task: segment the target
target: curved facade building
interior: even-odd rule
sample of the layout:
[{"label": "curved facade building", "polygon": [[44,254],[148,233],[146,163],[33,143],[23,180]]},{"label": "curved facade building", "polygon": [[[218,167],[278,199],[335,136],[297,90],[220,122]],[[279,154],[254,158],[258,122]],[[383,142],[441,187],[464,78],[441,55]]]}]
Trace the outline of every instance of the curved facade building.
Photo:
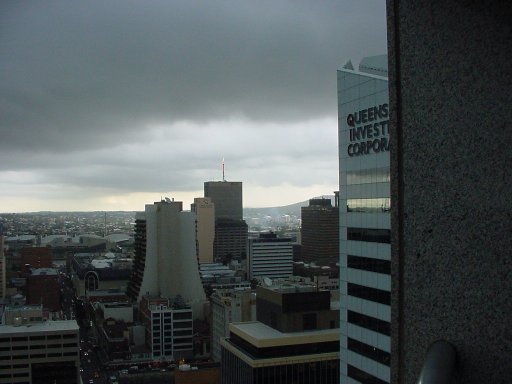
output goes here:
[{"label": "curved facade building", "polygon": [[140,302],[141,298],[146,295],[156,295],[171,299],[180,294],[192,308],[195,318],[202,317],[202,308],[206,299],[199,274],[196,255],[195,213],[187,211],[182,211],[182,202],[166,201],[161,201],[145,207],[145,212],[137,214],[135,232],[135,259],[127,294],[134,301]]}]

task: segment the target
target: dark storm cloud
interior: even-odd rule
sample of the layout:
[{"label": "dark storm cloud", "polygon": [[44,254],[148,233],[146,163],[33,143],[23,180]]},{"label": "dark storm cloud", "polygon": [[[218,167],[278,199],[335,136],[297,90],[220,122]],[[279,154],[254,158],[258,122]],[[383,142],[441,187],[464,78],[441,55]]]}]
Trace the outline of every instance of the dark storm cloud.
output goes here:
[{"label": "dark storm cloud", "polygon": [[[28,163],[36,151],[51,164],[54,151],[67,152],[113,146],[122,143],[143,143],[149,140],[146,131],[152,125],[189,121],[198,124],[230,118],[261,122],[313,119],[336,114],[335,70],[349,58],[357,59],[365,55],[382,53],[385,46],[383,5],[378,1],[124,1],[11,1],[3,1],[0,5],[0,148],[5,155],[25,157]],[[178,138],[184,133],[170,130],[169,134]],[[208,144],[216,145],[212,138]]]}]

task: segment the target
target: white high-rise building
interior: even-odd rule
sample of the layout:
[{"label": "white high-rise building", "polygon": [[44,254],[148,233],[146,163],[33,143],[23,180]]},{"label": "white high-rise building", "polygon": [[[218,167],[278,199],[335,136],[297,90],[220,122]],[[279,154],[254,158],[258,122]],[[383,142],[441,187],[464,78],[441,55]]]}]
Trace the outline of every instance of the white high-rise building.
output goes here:
[{"label": "white high-rise building", "polygon": [[182,202],[176,202],[168,200],[146,205],[145,212],[136,214],[135,241],[135,256],[132,275],[128,288],[128,295],[138,303],[144,295],[152,295],[172,298],[181,295],[188,305],[192,307],[194,318],[202,318],[203,306],[206,300],[198,269],[196,253],[196,242],[195,213],[188,211],[182,211]]},{"label": "white high-rise building", "polygon": [[354,70],[350,62],[337,73],[339,137],[340,225],[340,363],[341,383],[390,383],[390,298],[391,294],[390,261],[390,183],[388,79],[387,74],[387,55],[364,58],[358,70]]},{"label": "white high-rise building", "polygon": [[291,238],[282,238],[272,233],[263,233],[257,238],[249,240],[249,251],[248,274],[250,279],[255,278],[260,279],[265,277],[270,278],[286,278],[293,274],[293,242]]}]

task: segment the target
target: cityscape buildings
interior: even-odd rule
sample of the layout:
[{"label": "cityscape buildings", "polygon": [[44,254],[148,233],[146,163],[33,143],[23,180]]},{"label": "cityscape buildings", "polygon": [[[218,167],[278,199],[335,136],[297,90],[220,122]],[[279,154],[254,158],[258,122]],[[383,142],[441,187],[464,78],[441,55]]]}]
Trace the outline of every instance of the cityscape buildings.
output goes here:
[{"label": "cityscape buildings", "polygon": [[76,321],[72,320],[53,321],[43,320],[42,306],[26,306],[6,308],[3,324],[0,328],[0,383],[10,384],[15,383],[41,384],[46,383],[80,383],[79,370],[80,366],[79,345],[79,329]]},{"label": "cityscape buildings", "polygon": [[340,214],[340,324],[341,331],[340,346],[341,353],[340,364],[342,382],[390,383],[390,354],[391,350],[390,329],[391,314],[390,239],[390,202],[389,113],[387,69],[387,55],[363,58],[358,71],[353,69],[350,62],[338,72],[339,170],[340,192],[339,200]]},{"label": "cityscape buildings", "polygon": [[333,207],[330,199],[321,198],[309,200],[309,206],[301,208],[301,258],[304,263],[313,263],[319,266],[335,266],[339,261],[339,220],[338,191],[335,194],[335,205]]},{"label": "cityscape buildings", "polygon": [[202,318],[204,303],[206,299],[199,275],[196,253],[196,225],[195,213],[182,210],[182,203],[168,200],[145,205],[145,212],[137,213],[135,231],[135,253],[132,273],[127,292],[129,297],[135,302],[140,302],[143,296],[150,295],[171,298],[181,295],[187,304],[191,306],[195,318]]},{"label": "cityscape buildings", "polygon": [[212,308],[212,346],[211,357],[214,361],[219,362],[221,358],[221,349],[220,342],[221,338],[229,337],[229,324],[239,322],[256,321],[256,294],[248,287],[235,289],[219,289],[215,291],[211,298]]},{"label": "cityscape buildings", "polygon": [[215,220],[219,219],[242,220],[243,218],[242,191],[242,182],[216,181],[204,182],[204,198],[210,198],[215,205]]},{"label": "cityscape buildings", "polygon": [[247,383],[319,383],[336,384],[340,383],[339,366],[339,308],[336,303],[331,303],[330,291],[319,291],[313,286],[291,284],[257,288],[257,321],[250,322],[232,323],[229,327],[229,338],[221,339],[222,356],[221,361],[221,384]]},{"label": "cityscape buildings", "polygon": [[188,358],[192,357],[193,345],[193,334],[192,309],[178,298],[171,299],[159,297],[143,296],[140,305],[140,312],[143,323],[145,327],[145,336],[146,344],[153,358],[157,359],[161,359],[165,358],[178,361],[182,358]]},{"label": "cityscape buildings", "polygon": [[253,238],[249,240],[248,272],[249,279],[278,278],[287,278],[293,274],[293,247],[294,243],[290,237],[279,237],[273,233],[261,233],[258,238]]},{"label": "cityscape buildings", "polygon": [[242,192],[242,182],[229,182],[224,180],[222,181],[210,181],[204,183],[204,196],[211,199],[215,206],[215,228],[214,251],[214,261],[219,262],[228,262],[233,259],[241,260],[246,258],[247,254],[247,245],[248,227],[246,223],[243,219]]},{"label": "cityscape buildings", "polygon": [[27,277],[26,284],[26,296],[27,304],[42,304],[44,309],[46,309],[52,312],[56,312],[60,310],[60,289],[58,279],[59,275],[57,270],[52,268],[39,268],[37,269],[32,269]]},{"label": "cityscape buildings", "polygon": [[3,226],[1,222],[0,225],[0,299],[4,299],[6,295],[6,262],[4,250],[4,245]]}]

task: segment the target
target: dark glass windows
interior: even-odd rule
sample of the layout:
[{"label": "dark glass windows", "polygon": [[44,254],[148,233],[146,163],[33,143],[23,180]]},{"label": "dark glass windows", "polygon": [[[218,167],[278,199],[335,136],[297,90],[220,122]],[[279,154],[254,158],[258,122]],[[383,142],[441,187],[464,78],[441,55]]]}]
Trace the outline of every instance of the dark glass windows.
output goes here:
[{"label": "dark glass windows", "polygon": [[390,261],[366,257],[347,255],[347,267],[350,268],[356,269],[385,274],[390,274]]},{"label": "dark glass windows", "polygon": [[347,289],[348,295],[371,301],[376,302],[381,304],[390,305],[390,296],[391,296],[390,292],[382,290],[360,285],[352,283],[347,283]]},{"label": "dark glass windows", "polygon": [[347,227],[347,240],[363,241],[368,242],[386,243],[390,244],[390,229],[381,229],[363,228]]}]

